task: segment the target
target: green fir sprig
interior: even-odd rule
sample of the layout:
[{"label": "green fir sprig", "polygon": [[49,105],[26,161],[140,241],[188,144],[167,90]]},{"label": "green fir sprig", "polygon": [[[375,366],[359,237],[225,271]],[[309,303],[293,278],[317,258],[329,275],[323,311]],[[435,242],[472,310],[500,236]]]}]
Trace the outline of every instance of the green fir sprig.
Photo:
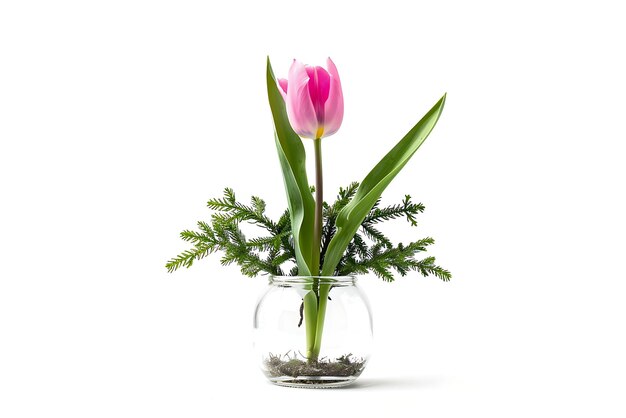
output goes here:
[{"label": "green fir sprig", "polygon": [[[238,202],[233,189],[225,188],[223,197],[209,200],[207,206],[213,211],[210,222],[199,221],[195,231],[189,230],[182,231],[180,235],[183,240],[192,244],[192,248],[184,251],[167,262],[166,267],[170,273],[182,267],[191,267],[194,262],[218,251],[223,253],[221,260],[222,265],[238,264],[243,275],[252,277],[262,274],[277,275],[298,275],[289,211],[284,211],[278,220],[274,221],[266,215],[266,205],[262,198],[253,196],[249,205]],[[416,216],[424,211],[422,203],[413,203],[408,194],[400,204],[382,207],[379,199],[364,219],[337,266],[335,275],[356,275],[372,273],[388,282],[394,281],[393,270],[403,277],[413,270],[425,276],[433,275],[447,282],[452,277],[449,271],[435,264],[435,257],[417,258],[435,241],[431,238],[425,238],[406,244],[394,244],[378,227],[382,223],[404,217],[413,226],[417,225]],[[324,264],[324,257],[329,244],[337,230],[335,223],[338,214],[352,199],[360,184],[354,182],[345,188],[341,188],[334,203],[324,202],[320,266]],[[260,236],[248,239],[240,229],[243,222],[260,228],[262,232]]]}]

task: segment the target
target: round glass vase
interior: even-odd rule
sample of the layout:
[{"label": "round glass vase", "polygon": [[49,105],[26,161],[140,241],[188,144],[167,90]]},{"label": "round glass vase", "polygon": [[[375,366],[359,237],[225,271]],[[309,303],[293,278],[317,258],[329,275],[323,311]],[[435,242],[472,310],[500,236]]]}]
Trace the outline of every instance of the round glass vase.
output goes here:
[{"label": "round glass vase", "polygon": [[263,372],[272,383],[283,386],[314,388],[327,388],[343,386],[353,383],[362,372],[370,355],[372,344],[372,317],[368,302],[353,276],[335,276],[329,277],[307,276],[270,277],[267,289],[258,301],[254,316],[254,347]]}]

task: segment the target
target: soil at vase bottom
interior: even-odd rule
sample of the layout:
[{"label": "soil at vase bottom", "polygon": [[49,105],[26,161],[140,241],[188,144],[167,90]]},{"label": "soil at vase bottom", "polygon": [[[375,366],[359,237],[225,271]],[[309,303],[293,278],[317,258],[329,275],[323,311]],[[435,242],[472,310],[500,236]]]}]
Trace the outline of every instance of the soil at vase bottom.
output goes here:
[{"label": "soil at vase bottom", "polygon": [[[355,377],[361,374],[365,365],[365,360],[356,358],[350,354],[345,355],[333,360],[323,358],[317,361],[309,362],[305,359],[301,359],[294,357],[290,357],[287,352],[285,356],[269,354],[269,356],[264,362],[266,374],[270,377],[291,377],[296,378],[301,377]],[[319,379],[310,381],[298,379],[299,384],[313,384],[320,383]],[[333,381],[325,379],[324,383],[333,383]]]}]

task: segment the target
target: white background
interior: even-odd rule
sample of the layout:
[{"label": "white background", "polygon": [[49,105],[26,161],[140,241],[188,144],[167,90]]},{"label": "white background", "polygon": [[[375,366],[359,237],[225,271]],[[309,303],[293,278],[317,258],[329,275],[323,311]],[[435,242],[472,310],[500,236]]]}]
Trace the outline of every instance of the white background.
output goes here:
[{"label": "white background", "polygon": [[[150,1],[54,2],[2,1],[0,10],[0,417],[102,417],[323,416],[525,417],[584,416],[623,417],[626,368],[624,242],[625,114],[624,16],[617,1],[528,1],[520,3],[480,0],[469,2],[226,2]],[[236,267],[222,268],[215,256],[188,270],[167,274],[163,263],[186,247],[177,233],[210,216],[204,202],[231,185],[243,199],[257,193],[267,199],[270,213],[277,216],[286,203],[274,145],[264,77],[266,55],[272,58],[277,75],[285,75],[293,57],[315,65],[332,56],[342,77],[346,108],[342,130],[324,141],[327,198],[340,186],[361,178],[446,90],[449,99],[437,129],[383,196],[391,204],[408,192],[427,207],[416,230],[397,223],[390,231],[401,241],[431,235],[438,241],[429,252],[455,275],[450,283],[414,275],[389,284],[369,276],[360,280],[374,308],[376,352],[357,386],[344,390],[312,391],[273,387],[257,370],[250,343],[252,309],[267,280],[243,278]]]}]

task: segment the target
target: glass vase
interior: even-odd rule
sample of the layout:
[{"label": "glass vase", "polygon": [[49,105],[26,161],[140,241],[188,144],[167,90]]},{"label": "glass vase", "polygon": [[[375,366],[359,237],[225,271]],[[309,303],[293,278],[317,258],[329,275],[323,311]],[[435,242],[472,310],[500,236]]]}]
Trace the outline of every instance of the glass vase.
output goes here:
[{"label": "glass vase", "polygon": [[353,383],[363,371],[369,358],[372,345],[372,315],[367,299],[357,284],[357,278],[350,276],[317,277],[275,276],[269,279],[268,287],[259,300],[254,315],[254,347],[263,372],[272,383],[283,386],[314,388],[327,388],[343,386]]}]

